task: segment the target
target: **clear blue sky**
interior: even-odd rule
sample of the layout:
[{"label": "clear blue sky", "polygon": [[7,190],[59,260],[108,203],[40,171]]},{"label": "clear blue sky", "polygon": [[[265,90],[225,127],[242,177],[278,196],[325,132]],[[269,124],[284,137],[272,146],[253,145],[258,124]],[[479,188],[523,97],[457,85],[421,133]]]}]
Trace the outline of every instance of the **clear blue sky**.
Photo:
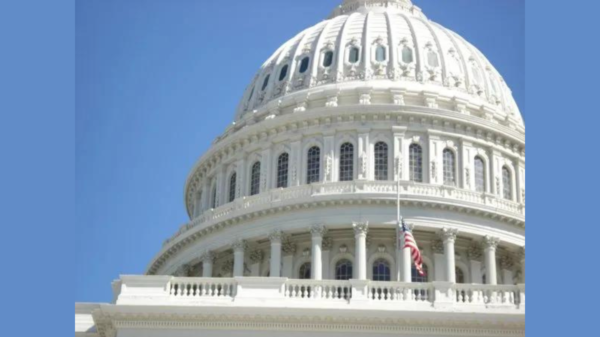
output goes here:
[{"label": "clear blue sky", "polygon": [[[192,165],[232,120],[238,100],[257,69],[276,48],[300,31],[324,19],[341,0],[232,0],[228,1],[188,0],[83,0],[76,3],[76,167],[77,227],[76,238],[75,299],[79,302],[108,302],[112,299],[110,282],[121,274],[142,274],[150,260],[160,249],[164,239],[172,235],[187,219],[183,201],[184,182]],[[526,119],[524,96],[524,0],[413,0],[429,18],[462,35],[485,54],[506,79]]]}]

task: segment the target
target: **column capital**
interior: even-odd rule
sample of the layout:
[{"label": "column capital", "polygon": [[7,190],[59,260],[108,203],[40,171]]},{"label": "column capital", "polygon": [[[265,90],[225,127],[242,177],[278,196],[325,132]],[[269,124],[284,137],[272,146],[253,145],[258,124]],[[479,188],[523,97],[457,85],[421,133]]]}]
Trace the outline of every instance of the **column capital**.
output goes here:
[{"label": "column capital", "polygon": [[500,241],[500,239],[499,238],[487,235],[483,237],[483,242],[485,249],[495,250],[497,247]]},{"label": "column capital", "polygon": [[438,233],[438,236],[445,242],[449,242],[454,243],[456,239],[458,233],[458,229],[454,228],[447,227],[443,227]]},{"label": "column capital", "polygon": [[503,269],[511,269],[514,265],[514,260],[513,256],[510,252],[506,252],[502,254],[501,255],[499,259],[499,266]]},{"label": "column capital", "polygon": [[310,230],[312,237],[320,237],[322,238],[326,232],[326,227],[321,224],[314,224],[310,229]]},{"label": "column capital", "polygon": [[206,250],[201,256],[200,259],[205,263],[211,263],[215,260],[216,256],[216,255],[214,252]]},{"label": "column capital", "polygon": [[353,227],[355,235],[355,236],[362,235],[366,235],[368,231],[368,221],[366,222],[353,222]]},{"label": "column capital", "polygon": [[270,232],[268,237],[271,243],[281,243],[282,241],[283,234],[282,231],[278,230],[274,230]]},{"label": "column capital", "polygon": [[231,246],[235,253],[236,252],[244,252],[247,248],[248,247],[246,241],[241,239],[236,239],[238,240],[233,241],[231,245]]}]

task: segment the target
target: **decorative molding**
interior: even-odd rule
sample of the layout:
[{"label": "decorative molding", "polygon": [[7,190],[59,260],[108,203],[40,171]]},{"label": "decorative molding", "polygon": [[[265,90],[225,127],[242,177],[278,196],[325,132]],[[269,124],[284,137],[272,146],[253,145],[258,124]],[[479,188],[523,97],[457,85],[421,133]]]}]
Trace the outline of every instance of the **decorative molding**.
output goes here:
[{"label": "decorative molding", "polygon": [[250,261],[254,264],[262,262],[264,259],[265,255],[263,250],[256,249],[251,252],[249,256]]},{"label": "decorative molding", "polygon": [[353,228],[355,236],[364,235],[366,236],[368,232],[368,226],[369,228],[368,221],[365,222],[353,222]]},{"label": "decorative molding", "polygon": [[444,242],[446,242],[447,241],[453,243],[456,241],[456,238],[459,231],[456,228],[444,227],[437,233]]},{"label": "decorative molding", "polygon": [[438,254],[442,254],[444,253],[444,249],[443,242],[441,239],[437,238],[435,239],[433,239],[431,243],[431,246],[433,253]]},{"label": "decorative molding", "polygon": [[483,238],[483,241],[485,249],[496,250],[497,247],[500,241],[500,239],[499,238],[487,235],[486,234]]},{"label": "decorative molding", "polygon": [[244,252],[248,247],[247,243],[245,240],[239,239],[237,239],[233,242],[232,242],[231,246],[235,253],[240,251]]},{"label": "decorative molding", "polygon": [[481,244],[478,242],[473,241],[468,247],[467,250],[467,255],[470,260],[479,261],[481,260],[483,254],[482,251]]},{"label": "decorative molding", "polygon": [[275,231],[270,232],[268,237],[271,243],[281,243],[282,241],[283,235],[282,231],[278,230],[273,230]]},{"label": "decorative molding", "polygon": [[321,224],[317,224],[312,226],[311,225],[310,232],[313,237],[323,237],[326,232],[326,228],[322,225]]},{"label": "decorative molding", "polygon": [[322,249],[325,251],[327,251],[331,249],[333,245],[333,238],[330,236],[324,236],[322,240]]}]

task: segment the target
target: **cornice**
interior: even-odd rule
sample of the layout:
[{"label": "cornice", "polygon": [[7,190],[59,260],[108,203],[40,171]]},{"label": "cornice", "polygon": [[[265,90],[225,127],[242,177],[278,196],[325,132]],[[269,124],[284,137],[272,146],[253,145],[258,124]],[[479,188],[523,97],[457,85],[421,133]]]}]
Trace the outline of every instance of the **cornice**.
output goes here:
[{"label": "cornice", "polygon": [[462,317],[455,315],[451,318],[438,317],[425,313],[418,315],[397,315],[393,317],[386,315],[368,317],[348,314],[335,310],[329,310],[327,315],[308,314],[304,312],[296,314],[239,314],[233,313],[193,314],[164,311],[158,314],[152,310],[137,309],[133,312],[122,310],[117,306],[113,306],[110,311],[96,311],[94,315],[99,335],[103,337],[114,337],[119,329],[175,329],[248,330],[309,331],[332,332],[353,332],[399,334],[469,336],[525,336],[525,330],[524,315],[520,314],[509,320],[494,320],[481,317],[478,319],[466,314]]}]

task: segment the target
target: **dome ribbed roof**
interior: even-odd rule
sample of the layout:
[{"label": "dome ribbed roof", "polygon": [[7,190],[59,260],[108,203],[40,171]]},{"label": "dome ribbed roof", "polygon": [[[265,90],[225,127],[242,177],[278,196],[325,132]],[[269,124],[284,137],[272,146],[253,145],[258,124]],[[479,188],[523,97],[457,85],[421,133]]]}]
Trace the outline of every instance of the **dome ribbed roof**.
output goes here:
[{"label": "dome ribbed roof", "polygon": [[282,45],[261,67],[246,90],[237,110],[236,121],[244,118],[248,113],[265,108],[269,102],[297,94],[334,88],[340,90],[354,86],[360,81],[361,85],[381,88],[430,92],[450,90],[452,95],[485,106],[500,121],[511,119],[523,128],[522,117],[509,89],[502,77],[480,51],[457,34],[427,19],[420,9],[407,0],[346,0],[331,14],[329,19],[303,31]]}]

